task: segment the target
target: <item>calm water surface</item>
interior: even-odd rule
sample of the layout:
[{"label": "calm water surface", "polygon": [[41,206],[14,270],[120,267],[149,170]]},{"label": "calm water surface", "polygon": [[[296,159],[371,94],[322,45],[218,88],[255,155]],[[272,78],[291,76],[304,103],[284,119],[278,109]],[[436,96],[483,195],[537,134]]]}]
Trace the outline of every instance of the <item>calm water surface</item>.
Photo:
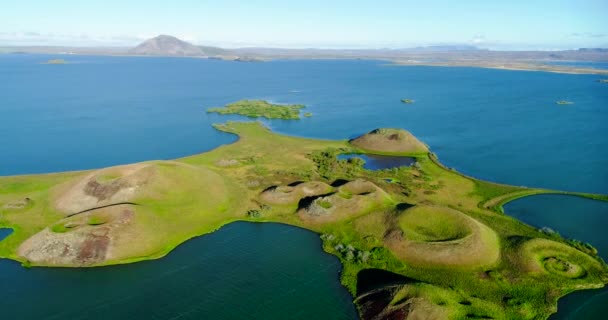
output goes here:
[{"label": "calm water surface", "polygon": [[11,234],[12,234],[13,230],[9,228],[0,228],[0,241],[1,241],[7,237]]},{"label": "calm water surface", "polygon": [[[608,236],[606,236],[606,226],[608,226],[608,202],[601,202],[577,197],[553,195],[539,195],[516,200],[504,206],[506,213],[537,228],[548,227],[558,231],[565,237],[582,240],[595,246],[604,260],[608,260]],[[550,318],[553,320],[580,319],[604,319],[608,311],[608,288],[597,290],[576,292],[561,299],[558,306],[558,313]]]},{"label": "calm water surface", "polygon": [[191,240],[178,247],[164,259],[128,265],[94,268],[35,268],[27,269],[12,261],[0,259],[0,307],[3,319],[287,319],[355,319],[357,315],[350,296],[337,280],[341,265],[338,259],[323,252],[320,239],[316,234],[290,226],[275,224],[259,224],[239,222],[227,225],[215,233]]},{"label": "calm water surface", "polygon": [[377,155],[365,154],[338,154],[338,159],[346,160],[352,158],[362,158],[365,162],[363,166],[365,169],[372,170],[376,170],[394,168],[404,166],[411,166],[416,162],[415,158],[410,157],[390,156]]},{"label": "calm water surface", "polygon": [[[327,139],[347,139],[380,127],[405,127],[430,146],[445,165],[480,178],[510,184],[608,194],[608,85],[596,81],[602,76],[510,71],[472,68],[398,67],[375,61],[278,61],[267,63],[244,63],[198,59],[68,56],[68,65],[45,65],[40,63],[56,57],[43,55],[0,55],[0,143],[5,151],[0,159],[0,175],[6,175],[84,169],[155,159],[169,159],[201,152],[235,141],[235,136],[213,130],[211,124],[241,117],[205,113],[205,109],[245,98],[304,104],[315,116],[297,121],[264,121],[273,129],[286,134]],[[18,318],[39,318],[38,308],[31,308],[31,294],[40,295],[41,309],[62,316],[134,314],[143,310],[152,318],[168,318],[162,311],[223,317],[267,318],[265,312],[329,312],[305,316],[335,318],[356,316],[350,298],[337,281],[338,266],[324,274],[333,258],[319,252],[320,243],[316,236],[302,231],[291,232],[299,239],[292,254],[285,252],[267,258],[277,267],[256,268],[256,255],[264,248],[285,241],[280,227],[263,227],[262,247],[257,248],[257,237],[221,242],[242,236],[239,227],[228,226],[220,232],[190,241],[163,260],[124,266],[94,269],[23,269],[13,262],[0,260],[0,277],[12,283],[0,292],[0,305],[10,312],[22,311]],[[540,224],[551,226],[551,218],[567,220],[575,230],[590,230],[579,239],[598,245],[603,235],[573,216],[584,214],[586,205],[575,204],[565,211],[549,211],[552,201],[512,204],[527,212],[555,212],[555,216],[544,215]],[[291,291],[300,281],[316,281],[319,287],[305,290],[302,296],[281,302],[278,310],[259,306]],[[310,247],[309,264],[288,264]],[[607,304],[606,295],[590,293],[595,306]],[[417,104],[405,106],[399,101],[403,96],[415,99]],[[554,102],[563,98],[576,104],[562,107]],[[226,247],[240,253],[219,258]],[[554,226],[556,230],[568,235],[567,227]],[[223,250],[212,250],[216,238]],[[302,267],[308,268],[306,274],[294,275]],[[68,300],[57,301],[54,296],[67,296]],[[251,298],[257,307],[245,306]],[[319,305],[324,298],[332,305]],[[574,301],[571,306],[580,307],[582,303]],[[238,299],[225,298],[228,293]]]}]

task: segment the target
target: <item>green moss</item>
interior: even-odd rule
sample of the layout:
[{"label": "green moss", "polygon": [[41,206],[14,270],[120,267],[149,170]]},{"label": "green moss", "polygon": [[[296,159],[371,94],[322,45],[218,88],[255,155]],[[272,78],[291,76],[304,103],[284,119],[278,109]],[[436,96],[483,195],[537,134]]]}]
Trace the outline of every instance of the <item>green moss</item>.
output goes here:
[{"label": "green moss", "polygon": [[316,203],[320,206],[325,209],[329,209],[333,206],[331,202],[325,200],[316,201],[318,202]]},{"label": "green moss", "polygon": [[92,216],[87,220],[87,224],[92,226],[105,224],[107,221],[104,219],[100,217],[96,216]]},{"label": "green moss", "polygon": [[[295,120],[300,119],[300,109],[305,107],[302,105],[288,105],[272,104],[263,100],[242,100],[226,105],[225,107],[208,109],[206,112],[224,114],[238,114],[253,118],[257,118],[262,117],[270,119],[274,119]],[[310,117],[312,114],[308,113],[304,115]]]},{"label": "green moss", "polygon": [[69,230],[65,225],[65,223],[60,223],[56,224],[51,227],[51,231],[57,233],[64,233],[68,231]]}]

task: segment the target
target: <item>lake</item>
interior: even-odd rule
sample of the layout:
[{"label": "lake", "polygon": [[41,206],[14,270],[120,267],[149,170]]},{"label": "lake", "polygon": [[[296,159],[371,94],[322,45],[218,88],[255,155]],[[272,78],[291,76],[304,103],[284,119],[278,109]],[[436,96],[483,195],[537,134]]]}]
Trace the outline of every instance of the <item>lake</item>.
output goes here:
[{"label": "lake", "polygon": [[164,259],[133,264],[98,268],[37,268],[27,269],[12,261],[0,259],[0,281],[2,285],[0,307],[4,319],[113,319],[285,319],[286,315],[291,319],[355,319],[357,315],[350,295],[337,281],[341,265],[338,259],[323,252],[318,234],[286,225],[237,222],[223,227],[217,232],[188,241],[174,250]]},{"label": "lake", "polygon": [[415,158],[410,157],[394,156],[373,155],[369,154],[339,154],[337,159],[346,160],[353,158],[359,158],[365,161],[363,168],[370,170],[377,170],[394,168],[404,166],[411,166],[416,162]]},{"label": "lake", "polygon": [[11,234],[12,234],[13,230],[9,228],[1,228],[0,226],[0,241],[1,241],[7,237]]},{"label": "lake", "polygon": [[[593,245],[597,250],[604,260],[608,260],[608,237],[606,237],[606,228],[608,224],[608,202],[601,202],[577,197],[556,195],[537,195],[516,200],[504,206],[505,212],[528,224],[539,228],[546,227],[556,230],[564,237],[583,240]],[[576,292],[567,296],[559,301],[558,309],[560,312],[549,319],[554,320],[581,319],[601,319],[608,313],[608,288],[597,290]]]},{"label": "lake", "polygon": [[[270,128],[285,134],[328,139],[348,139],[380,127],[403,127],[430,146],[444,164],[472,176],[502,183],[586,192],[608,193],[608,86],[597,81],[601,76],[453,67],[393,66],[381,61],[278,61],[266,63],[248,63],[199,59],[124,57],[67,56],[67,65],[41,65],[55,55],[0,55],[0,141],[6,156],[0,157],[0,175],[8,175],[86,169],[153,159],[170,159],[201,152],[235,141],[236,137],[213,129],[211,123],[246,118],[205,113],[206,108],[222,105],[242,99],[266,99],[273,102],[305,104],[313,116],[299,121],[263,120]],[[248,295],[259,300],[274,299],[301,281],[321,282],[298,298],[282,301],[279,310],[307,309],[328,291],[333,306],[322,305],[330,315],[355,317],[354,308],[345,290],[338,285],[337,266],[323,274],[325,269],[337,260],[321,252],[318,236],[301,230],[291,232],[300,238],[297,251],[312,247],[306,275],[290,280],[300,263],[284,265],[301,254],[280,254],[267,259],[276,259],[277,268],[245,269],[232,269],[233,264],[255,267],[256,237],[234,242],[221,240],[241,237],[239,228],[228,225],[219,232],[190,241],[164,259],[125,266],[94,269],[23,269],[11,261],[0,260],[0,274],[9,274],[12,286],[0,293],[1,309],[20,309],[28,313],[19,318],[38,318],[29,297],[37,291],[50,299],[42,310],[57,308],[53,295],[70,297],[70,305],[59,304],[68,315],[89,314],[111,315],[118,310],[130,315],[142,309],[162,305],[175,312],[195,299],[210,318],[237,314],[241,304],[213,297],[216,291],[227,290],[244,301]],[[187,272],[179,276],[158,271],[198,267],[196,258],[211,264],[202,268],[216,277],[205,293],[192,293],[196,278]],[[210,262],[219,252],[206,254],[213,238],[240,253],[230,256],[232,264]],[[261,232],[274,243],[282,243],[281,228],[256,226],[270,231]],[[520,204],[528,212],[547,212],[546,201]],[[111,293],[122,292],[127,302],[134,295],[132,302],[114,310],[105,305],[122,302]],[[572,210],[559,212],[564,218],[580,214],[575,205]],[[90,302],[94,288],[101,288],[102,299]],[[254,310],[243,307],[251,318],[266,318]],[[583,235],[580,240],[592,242],[603,234]],[[416,100],[414,105],[405,105],[399,101],[403,96]],[[573,101],[575,105],[563,106],[554,103],[562,99]],[[157,294],[159,298],[142,298],[139,291]],[[587,228],[581,219],[572,222],[574,228]],[[243,287],[241,276],[233,272],[244,272],[249,285]],[[145,273],[148,282],[141,283],[134,280]],[[149,313],[151,317],[165,318],[164,314]],[[185,249],[187,258],[178,258]],[[61,295],[55,293],[61,285]]]}]

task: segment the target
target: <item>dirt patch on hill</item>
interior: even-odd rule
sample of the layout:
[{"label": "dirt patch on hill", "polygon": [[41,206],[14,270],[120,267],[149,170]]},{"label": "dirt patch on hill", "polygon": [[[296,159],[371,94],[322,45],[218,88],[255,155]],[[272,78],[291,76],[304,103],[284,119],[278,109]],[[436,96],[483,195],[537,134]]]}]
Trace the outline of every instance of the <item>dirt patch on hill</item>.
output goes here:
[{"label": "dirt patch on hill", "polygon": [[353,146],[370,151],[397,153],[421,153],[428,152],[428,147],[409,132],[401,129],[375,129],[375,130],[349,141]]},{"label": "dirt patch on hill", "polygon": [[447,309],[432,302],[428,298],[412,293],[406,292],[409,286],[389,286],[369,292],[358,297],[355,301],[359,308],[362,320],[378,320],[382,319],[401,320],[428,319],[448,319],[450,314]]},{"label": "dirt patch on hill", "polygon": [[81,178],[59,187],[54,191],[57,195],[55,203],[55,207],[68,215],[87,210],[117,203],[128,202],[134,198],[141,187],[146,185],[154,178],[156,171],[156,166],[152,163],[142,163],[108,168],[95,171]]},{"label": "dirt patch on hill", "polygon": [[55,266],[86,266],[98,264],[113,258],[112,250],[116,243],[116,238],[128,233],[133,227],[133,221],[135,214],[135,207],[130,205],[118,205],[111,207],[93,210],[84,214],[61,220],[53,225],[48,227],[26,240],[18,249],[18,255],[35,264]]}]

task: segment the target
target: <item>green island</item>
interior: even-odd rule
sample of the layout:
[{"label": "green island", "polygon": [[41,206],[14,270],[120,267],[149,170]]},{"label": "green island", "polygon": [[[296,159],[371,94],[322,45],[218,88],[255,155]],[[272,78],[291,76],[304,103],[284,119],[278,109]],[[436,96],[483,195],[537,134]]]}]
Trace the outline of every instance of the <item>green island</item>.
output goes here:
[{"label": "green island", "polygon": [[43,64],[67,64],[68,62],[66,60],[62,59],[52,59],[47,61]]},{"label": "green island", "polygon": [[[557,300],[571,291],[603,287],[608,281],[608,268],[591,245],[562,237],[551,230],[534,228],[502,213],[502,205],[510,200],[534,194],[553,193],[566,194],[608,201],[608,196],[509,186],[475,179],[443,166],[427,146],[403,129],[377,129],[349,141],[314,140],[275,134],[258,122],[228,122],[213,126],[218,130],[238,135],[238,141],[204,153],[170,161],[151,161],[86,171],[0,177],[0,227],[11,228],[15,231],[0,243],[0,257],[16,260],[27,266],[90,267],[129,263],[162,257],[188,239],[215,231],[223,225],[236,221],[284,223],[319,233],[325,251],[338,257],[343,265],[340,282],[352,293],[362,319],[404,319],[408,315],[431,319],[544,319],[556,311]],[[417,159],[413,166],[371,171],[364,169],[362,159],[338,160],[337,155],[342,153],[361,153],[408,156]]]},{"label": "green island", "polygon": [[608,79],[599,79],[598,81],[601,83],[608,83]]},{"label": "green island", "polygon": [[[300,110],[306,107],[305,106],[296,104],[292,105],[272,104],[264,100],[241,100],[227,105],[223,107],[206,109],[208,113],[230,114],[237,114],[253,118],[263,117],[269,119],[273,119],[296,120],[300,119]],[[304,117],[311,117],[312,113],[305,113]]]},{"label": "green island", "polygon": [[560,100],[556,101],[556,104],[561,105],[570,105],[574,104],[574,102],[566,100]]},{"label": "green island", "polygon": [[407,104],[412,104],[416,101],[412,99],[401,99],[401,102]]}]

